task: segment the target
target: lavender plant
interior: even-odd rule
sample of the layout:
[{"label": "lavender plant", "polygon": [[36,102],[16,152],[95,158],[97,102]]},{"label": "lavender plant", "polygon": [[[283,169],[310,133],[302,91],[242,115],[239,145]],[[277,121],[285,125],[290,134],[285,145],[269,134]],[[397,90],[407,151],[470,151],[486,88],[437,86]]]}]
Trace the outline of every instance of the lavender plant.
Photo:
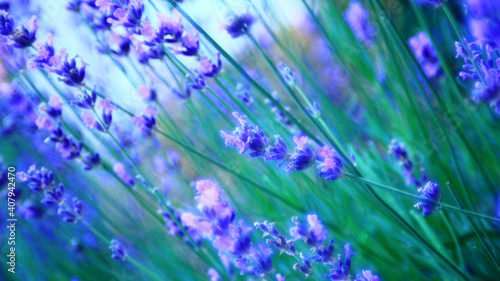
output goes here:
[{"label": "lavender plant", "polygon": [[0,213],[10,223],[2,231],[2,253],[9,259],[0,266],[2,280],[346,280],[366,281],[389,280],[496,280],[500,273],[498,184],[500,177],[498,120],[500,111],[500,2],[482,0],[438,1],[325,1],[87,0],[55,1],[0,1],[0,195],[6,199]]}]

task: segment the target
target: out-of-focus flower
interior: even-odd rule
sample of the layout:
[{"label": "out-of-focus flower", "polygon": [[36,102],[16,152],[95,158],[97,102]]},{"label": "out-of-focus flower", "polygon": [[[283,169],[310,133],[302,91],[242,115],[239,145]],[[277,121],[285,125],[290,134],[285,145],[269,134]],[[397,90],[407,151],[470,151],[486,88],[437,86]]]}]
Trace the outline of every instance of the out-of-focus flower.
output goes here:
[{"label": "out-of-focus flower", "polygon": [[82,202],[77,198],[73,198],[73,207],[72,211],[67,205],[60,205],[58,210],[58,214],[63,216],[63,221],[67,223],[77,223],[82,217],[82,207],[83,209]]},{"label": "out-of-focus flower", "polygon": [[426,75],[430,78],[438,76],[441,74],[440,62],[438,58],[437,53],[429,37],[426,32],[422,31],[409,39],[409,44],[415,56],[420,64]]},{"label": "out-of-focus flower", "polygon": [[290,234],[295,240],[299,239],[303,239],[308,246],[317,247],[321,245],[323,241],[327,236],[327,232],[321,222],[316,215],[308,215],[307,218],[310,227],[308,229],[303,225],[299,223],[297,217],[293,217],[292,222],[297,225],[290,229]]},{"label": "out-of-focus flower", "polygon": [[257,18],[248,11],[246,11],[238,15],[233,15],[228,19],[228,23],[225,27],[225,28],[229,35],[233,38],[237,38],[247,33],[255,22]]},{"label": "out-of-focus flower", "polygon": [[333,267],[332,272],[333,273],[324,275],[324,278],[334,280],[346,280],[349,276],[349,272],[351,265],[351,256],[356,253],[351,250],[350,248],[350,244],[346,244],[344,247],[345,253],[345,257],[344,261],[342,261],[339,256],[338,264]]},{"label": "out-of-focus flower", "polygon": [[130,175],[125,169],[125,167],[123,163],[117,163],[113,165],[113,170],[123,182],[129,185],[134,185],[135,183],[134,179]]},{"label": "out-of-focus flower", "polygon": [[209,77],[215,77],[221,70],[222,64],[221,60],[220,53],[217,53],[217,64],[214,64],[211,60],[207,58],[203,58],[200,62],[200,71],[204,76]]},{"label": "out-of-focus flower", "polygon": [[376,34],[376,28],[370,24],[370,14],[363,6],[360,2],[355,0],[350,2],[348,8],[344,14],[344,18],[347,23],[350,27],[357,39],[363,42],[367,42],[368,43],[372,41]]},{"label": "out-of-focus flower", "polygon": [[266,154],[264,156],[265,161],[271,160],[280,161],[277,166],[279,167],[281,166],[289,160],[290,155],[287,148],[286,144],[283,140],[279,135],[274,136],[276,140],[274,146],[275,147],[269,147]]},{"label": "out-of-focus flower", "polygon": [[52,188],[54,181],[54,174],[49,170],[43,167],[39,169],[36,168],[36,165],[31,165],[27,172],[17,172],[17,176],[19,180],[24,182],[28,182],[28,187],[33,191],[37,192],[45,190],[47,188]]},{"label": "out-of-focus flower", "polygon": [[127,254],[124,248],[116,239],[112,239],[110,244],[109,248],[111,251],[112,252],[111,257],[116,260],[120,260],[125,261],[127,258]]}]

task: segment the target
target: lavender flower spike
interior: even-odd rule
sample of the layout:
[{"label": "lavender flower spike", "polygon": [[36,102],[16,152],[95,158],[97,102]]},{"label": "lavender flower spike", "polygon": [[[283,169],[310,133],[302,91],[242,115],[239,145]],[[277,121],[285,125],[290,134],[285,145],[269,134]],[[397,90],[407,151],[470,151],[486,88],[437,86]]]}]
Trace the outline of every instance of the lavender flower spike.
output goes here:
[{"label": "lavender flower spike", "polygon": [[[427,199],[436,201],[441,202],[441,192],[440,188],[438,184],[433,182],[429,182],[422,188],[418,189],[418,191],[424,199]],[[439,210],[440,206],[436,206],[435,204],[428,202],[423,201],[425,202],[420,202],[415,205],[416,209],[420,209],[421,206],[423,209],[422,216],[426,216],[430,215]]]},{"label": "lavender flower spike", "polygon": [[438,59],[436,50],[433,45],[431,40],[425,31],[421,31],[416,35],[410,38],[408,42],[413,52],[425,73],[427,77],[432,78],[440,75],[441,73],[440,61]]},{"label": "lavender flower spike", "polygon": [[124,248],[116,239],[112,239],[110,244],[111,244],[109,248],[112,252],[111,256],[113,259],[125,261],[127,258],[127,254]]},{"label": "lavender flower spike", "polygon": [[285,171],[290,172],[288,171],[296,170],[298,171],[306,169],[313,165],[315,161],[315,155],[312,149],[306,145],[308,137],[299,137],[301,138],[294,137],[294,141],[297,145],[295,148],[294,153],[291,155],[289,164],[285,167]]},{"label": "lavender flower spike", "polygon": [[237,127],[231,136],[223,131],[221,131],[221,135],[225,140],[225,146],[230,145],[235,147],[239,149],[240,154],[244,154],[248,150],[253,151],[249,154],[250,158],[263,156],[266,152],[269,141],[262,130],[257,126],[250,125],[246,120],[246,116],[240,114],[236,112],[233,112],[233,116],[238,119],[240,123],[240,127]]},{"label": "lavender flower spike", "polygon": [[354,0],[350,2],[348,8],[344,14],[344,18],[347,23],[350,27],[358,40],[364,42],[368,42],[372,41],[376,33],[375,27],[372,26],[369,21],[369,13],[363,6],[360,2]]}]

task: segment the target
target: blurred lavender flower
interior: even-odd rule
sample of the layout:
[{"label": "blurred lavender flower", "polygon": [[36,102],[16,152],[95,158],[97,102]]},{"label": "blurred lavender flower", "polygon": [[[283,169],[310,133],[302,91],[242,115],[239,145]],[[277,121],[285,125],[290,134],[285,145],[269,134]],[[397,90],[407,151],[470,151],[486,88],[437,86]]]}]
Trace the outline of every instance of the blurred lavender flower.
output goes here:
[{"label": "blurred lavender flower", "polygon": [[54,205],[59,204],[62,202],[64,194],[64,190],[65,188],[63,184],[59,182],[59,184],[56,188],[52,189],[46,189],[44,192],[44,197],[41,201],[41,203],[47,206],[51,206]]},{"label": "blurred lavender flower", "polygon": [[281,62],[277,64],[278,69],[286,82],[290,85],[292,85],[296,83],[297,78],[296,73],[291,70],[284,62]]},{"label": "blurred lavender flower", "polygon": [[63,216],[63,221],[67,223],[77,223],[81,218],[83,214],[82,213],[82,209],[83,207],[81,201],[77,198],[73,198],[73,207],[72,211],[67,205],[60,205],[58,210],[58,214]]},{"label": "blurred lavender flower", "polygon": [[426,75],[430,78],[438,76],[441,74],[440,62],[437,56],[437,53],[429,37],[426,32],[422,31],[409,39],[409,44],[415,56],[420,64]]},{"label": "blurred lavender flower", "polygon": [[0,34],[4,36],[8,36],[13,34],[14,30],[14,19],[7,13],[5,9],[0,9]]},{"label": "blurred lavender flower", "polygon": [[256,20],[255,16],[250,13],[249,11],[246,11],[242,13],[237,15],[233,15],[229,17],[228,21],[229,21],[225,28],[229,35],[233,38],[237,38],[247,33]]},{"label": "blurred lavender flower", "polygon": [[33,44],[36,40],[36,33],[39,27],[36,20],[36,16],[32,16],[32,17],[29,21],[29,29],[23,26],[22,26],[12,33],[10,37],[10,40],[12,40],[13,46],[16,48],[26,48],[32,46]]},{"label": "blurred lavender flower", "polygon": [[111,251],[112,252],[111,257],[116,260],[120,260],[125,261],[127,258],[127,254],[124,248],[116,239],[112,239],[110,244],[109,248]]},{"label": "blurred lavender flower", "polygon": [[213,77],[220,73],[222,67],[221,56],[220,58],[220,53],[217,53],[217,64],[214,64],[211,60],[207,58],[203,58],[200,62],[200,67],[199,67],[201,72],[204,76],[212,78]]},{"label": "blurred lavender flower", "polygon": [[[428,182],[423,188],[419,188],[418,191],[421,195],[422,198],[431,200],[439,202],[441,202],[441,192],[440,188],[438,184],[433,182]],[[422,216],[426,216],[430,215],[439,210],[440,206],[429,202],[424,201],[416,204],[415,207],[418,209],[423,208]]]},{"label": "blurred lavender flower", "polygon": [[63,82],[69,86],[81,86],[85,77],[85,69],[87,64],[81,61],[81,66],[79,69],[76,64],[76,57],[69,62],[66,55],[65,61],[60,65],[60,67],[55,69],[55,73],[62,77],[58,79]]},{"label": "blurred lavender flower", "polygon": [[145,113],[141,116],[135,116],[131,119],[136,123],[137,126],[144,134],[149,135],[151,134],[151,130],[156,126],[156,119],[155,117],[158,113],[157,109],[154,107],[147,105],[146,104],[144,111]]},{"label": "blurred lavender flower", "polygon": [[500,0],[467,0],[465,5],[469,15],[469,27],[473,35],[478,41],[477,43],[481,46],[488,44],[496,47],[500,46]]},{"label": "blurred lavender flower", "polygon": [[82,159],[82,164],[83,170],[87,171],[92,169],[98,165],[100,164],[100,155],[97,153],[87,153]]},{"label": "blurred lavender flower", "polygon": [[176,13],[171,17],[165,14],[157,13],[157,17],[159,22],[159,27],[156,36],[155,40],[161,44],[162,42],[171,43],[175,43],[180,41],[184,30],[182,22],[180,15]]},{"label": "blurred lavender flower", "polygon": [[111,125],[112,121],[112,111],[114,111],[118,109],[113,103],[112,105],[110,98],[104,98],[106,99],[102,99],[97,102],[97,108],[101,109],[102,111],[102,115],[103,121],[105,126],[109,127]]},{"label": "blurred lavender flower", "polygon": [[156,101],[157,97],[157,93],[155,89],[153,88],[151,88],[146,85],[142,85],[137,88],[139,95],[144,99],[150,101]]},{"label": "blurred lavender flower", "polygon": [[125,168],[124,164],[119,162],[119,163],[114,164],[113,169],[113,170],[121,180],[125,183],[129,185],[134,185],[135,183],[134,179],[130,175],[125,169]]},{"label": "blurred lavender flower", "polygon": [[225,144],[233,146],[239,149],[240,154],[244,154],[246,151],[251,150],[252,152],[248,155],[251,157],[258,157],[263,156],[266,152],[269,141],[262,130],[258,127],[260,126],[255,127],[251,125],[245,120],[247,117],[236,112],[233,112],[233,116],[238,119],[240,123],[240,127],[237,127],[231,136],[223,131],[221,131],[221,135],[225,140]]},{"label": "blurred lavender flower", "polygon": [[363,6],[360,2],[355,0],[350,2],[348,8],[344,13],[344,18],[345,20],[352,30],[357,39],[363,42],[370,43],[374,38],[376,34],[376,28],[370,24],[370,14]]},{"label": "blurred lavender flower", "polygon": [[289,164],[285,167],[285,171],[289,172],[294,170],[298,171],[306,169],[313,165],[315,161],[315,154],[311,148],[306,145],[308,138],[307,136],[303,136],[299,138],[295,136],[293,139],[297,146],[295,147],[294,152],[289,159]]},{"label": "blurred lavender flower", "polygon": [[409,159],[408,154],[405,148],[405,143],[398,143],[397,139],[393,139],[389,146],[389,153],[393,154],[398,161],[398,164],[404,168],[403,173],[406,179],[406,184],[408,185],[414,183],[417,187],[421,187],[421,182],[414,177],[414,167],[412,161]]},{"label": "blurred lavender flower", "polygon": [[[495,62],[494,55],[497,49],[487,43],[486,48],[486,59],[483,59],[482,52],[474,49],[475,43],[469,43],[464,37],[465,46],[458,42],[455,43],[457,54],[457,59],[460,55],[464,60],[465,64],[463,67],[465,71],[460,72],[459,75],[463,80],[471,79],[476,81],[475,85],[475,89],[472,94],[473,96],[473,100],[477,102],[482,101],[490,104],[496,112],[498,114],[500,114],[500,57]],[[471,52],[472,57],[468,56]],[[475,61],[476,66],[473,65]]]},{"label": "blurred lavender flower", "polygon": [[[362,278],[358,273],[357,277],[355,281],[380,281],[380,278],[372,273],[370,270],[363,270],[362,273],[364,278]],[[365,278],[367,279],[364,279]]]}]

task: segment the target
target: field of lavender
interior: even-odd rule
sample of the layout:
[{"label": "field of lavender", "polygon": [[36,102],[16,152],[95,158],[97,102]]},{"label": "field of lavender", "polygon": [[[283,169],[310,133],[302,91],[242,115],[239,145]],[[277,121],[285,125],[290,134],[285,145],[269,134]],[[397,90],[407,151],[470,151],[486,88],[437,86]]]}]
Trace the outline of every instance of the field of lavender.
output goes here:
[{"label": "field of lavender", "polygon": [[0,280],[140,281],[147,280],[340,280],[349,281],[410,280],[500,280],[500,0],[142,0],[0,0],[0,248]]}]

